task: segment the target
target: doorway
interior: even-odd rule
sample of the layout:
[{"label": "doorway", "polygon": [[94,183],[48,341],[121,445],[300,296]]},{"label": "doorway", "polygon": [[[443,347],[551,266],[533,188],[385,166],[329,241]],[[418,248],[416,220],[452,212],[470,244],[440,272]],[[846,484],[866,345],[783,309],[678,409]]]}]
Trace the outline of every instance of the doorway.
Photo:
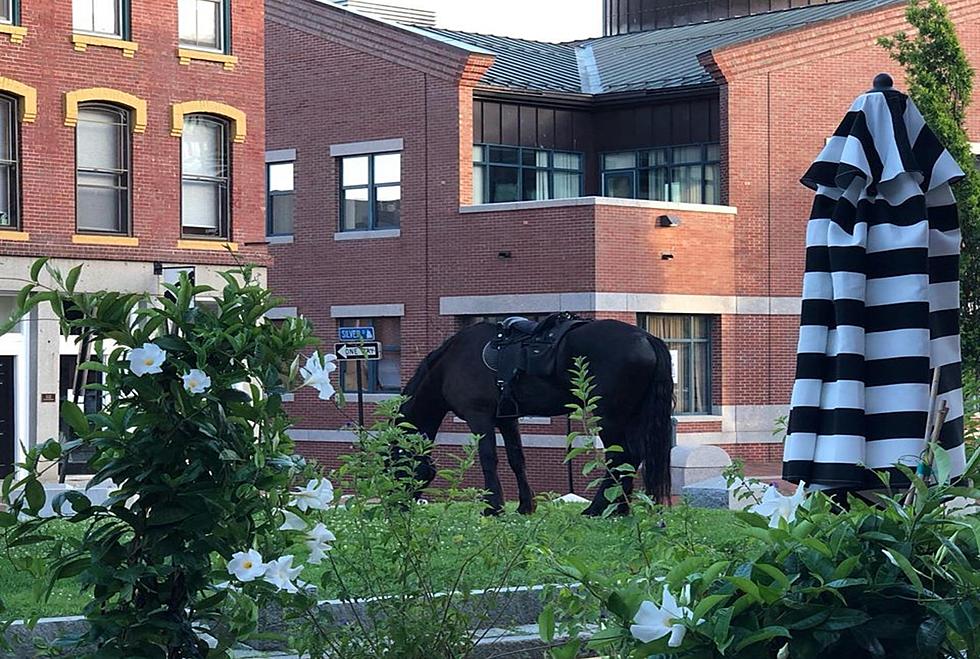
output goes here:
[{"label": "doorway", "polygon": [[0,356],[0,478],[4,477],[14,470],[16,442],[15,411],[15,375],[14,364],[15,356]]}]

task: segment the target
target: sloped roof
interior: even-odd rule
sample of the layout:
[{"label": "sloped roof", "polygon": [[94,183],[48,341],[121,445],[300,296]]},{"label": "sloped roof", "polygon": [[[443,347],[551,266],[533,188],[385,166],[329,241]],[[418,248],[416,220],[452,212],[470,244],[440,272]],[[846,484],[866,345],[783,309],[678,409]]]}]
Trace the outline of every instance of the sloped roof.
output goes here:
[{"label": "sloped roof", "polygon": [[711,83],[711,77],[698,61],[698,55],[707,51],[764,37],[861,12],[898,4],[906,0],[850,0],[842,2],[817,5],[768,13],[561,44],[557,44],[431,28],[423,29],[434,35],[470,44],[495,54],[495,62],[481,81],[487,86],[527,91],[545,91],[587,94],[663,90]]}]

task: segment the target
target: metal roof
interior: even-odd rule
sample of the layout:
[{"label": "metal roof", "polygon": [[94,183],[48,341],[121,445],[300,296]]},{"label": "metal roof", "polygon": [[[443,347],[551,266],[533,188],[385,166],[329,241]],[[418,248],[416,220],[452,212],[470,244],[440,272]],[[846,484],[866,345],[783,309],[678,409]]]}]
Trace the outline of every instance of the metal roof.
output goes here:
[{"label": "metal roof", "polygon": [[519,39],[428,28],[423,29],[439,36],[471,44],[495,54],[495,62],[483,79],[484,85],[521,90],[592,94],[632,91],[663,90],[711,83],[711,78],[697,59],[700,53],[869,10],[902,3],[906,0],[849,0],[844,2],[810,6],[768,13],[561,44],[553,44]]}]

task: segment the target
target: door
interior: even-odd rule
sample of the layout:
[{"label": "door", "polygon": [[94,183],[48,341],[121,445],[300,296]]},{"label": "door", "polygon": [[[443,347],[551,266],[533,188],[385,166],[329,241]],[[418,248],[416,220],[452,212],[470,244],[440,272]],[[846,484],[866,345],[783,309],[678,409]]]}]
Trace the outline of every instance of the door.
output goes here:
[{"label": "door", "polygon": [[14,388],[15,383],[14,356],[0,356],[0,477],[4,477],[13,471],[16,440],[15,423]]}]

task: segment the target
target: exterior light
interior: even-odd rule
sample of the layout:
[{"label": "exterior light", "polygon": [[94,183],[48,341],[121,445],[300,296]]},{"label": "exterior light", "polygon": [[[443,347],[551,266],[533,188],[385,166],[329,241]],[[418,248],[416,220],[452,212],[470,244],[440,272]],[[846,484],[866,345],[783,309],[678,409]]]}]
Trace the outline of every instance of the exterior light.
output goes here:
[{"label": "exterior light", "polygon": [[662,215],[657,218],[658,224],[661,227],[675,227],[680,226],[682,220],[678,217],[673,215]]}]

